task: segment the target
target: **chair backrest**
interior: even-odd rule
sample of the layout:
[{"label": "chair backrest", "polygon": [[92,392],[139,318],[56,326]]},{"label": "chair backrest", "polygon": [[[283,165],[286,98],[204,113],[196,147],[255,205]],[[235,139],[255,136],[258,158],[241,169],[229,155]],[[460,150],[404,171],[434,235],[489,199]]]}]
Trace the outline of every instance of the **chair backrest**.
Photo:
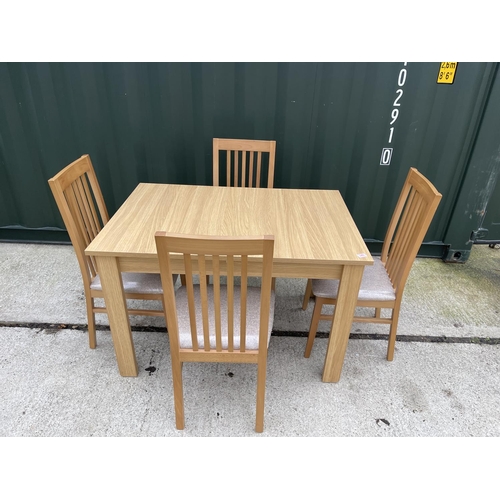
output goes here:
[{"label": "chair backrest", "polygon": [[220,173],[219,156],[219,151],[226,151],[226,157],[225,161],[226,169],[226,186],[257,187],[261,187],[261,173],[265,167],[262,153],[268,153],[267,188],[272,188],[274,181],[275,154],[276,148],[276,141],[213,138],[213,186],[219,186]]},{"label": "chair backrest", "polygon": [[92,279],[97,273],[94,257],[89,257],[84,254],[85,249],[108,221],[109,217],[89,154],[83,156],[70,164],[48,181],[75,251],[81,270],[84,282],[89,286]]},{"label": "chair backrest", "polygon": [[403,187],[387,231],[381,254],[381,261],[385,263],[386,270],[396,291],[403,289],[412,265],[429,227],[442,197],[430,181],[415,169],[411,167]]},{"label": "chair backrest", "polygon": [[[246,348],[247,315],[256,321],[255,312],[247,309],[247,275],[261,276],[258,351],[267,355],[267,346],[269,325],[274,237],[270,236],[237,238],[209,236],[193,236],[167,233],[158,231],[155,236],[165,300],[165,310],[171,351],[179,351],[179,340],[178,317],[174,287],[171,277],[172,273],[172,254],[176,254],[178,261],[183,256],[183,271],[186,276],[187,295],[191,336],[191,349],[199,356],[205,354],[217,355],[223,352],[232,353],[237,357],[241,353],[249,352]],[[193,275],[199,275],[202,332],[197,332],[196,307],[194,295]],[[227,276],[227,305],[221,301],[220,276]],[[213,309],[209,304],[206,278],[207,274],[213,276],[213,296]],[[221,324],[221,307],[227,307],[227,326]],[[241,276],[241,283],[238,294],[234,293],[234,276]],[[235,304],[239,295],[240,325],[234,323],[237,316]],[[209,310],[213,310],[215,321],[210,321]],[[200,348],[198,338],[203,334],[203,347]],[[215,346],[210,344],[210,338],[215,334]],[[210,323],[214,324],[215,332],[208,331]],[[223,331],[227,331],[227,338],[223,338]],[[223,349],[223,343],[228,345]]]}]

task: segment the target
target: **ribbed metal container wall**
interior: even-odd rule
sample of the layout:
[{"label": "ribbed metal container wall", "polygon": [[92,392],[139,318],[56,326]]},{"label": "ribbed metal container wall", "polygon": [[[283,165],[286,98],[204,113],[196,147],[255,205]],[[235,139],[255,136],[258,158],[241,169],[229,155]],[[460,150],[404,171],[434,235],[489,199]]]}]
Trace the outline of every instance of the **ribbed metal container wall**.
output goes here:
[{"label": "ribbed metal container wall", "polygon": [[[467,171],[496,76],[496,63],[459,63],[453,85],[436,84],[440,63],[398,63],[0,63],[0,239],[67,240],[62,221],[46,181],[71,161],[86,153],[90,154],[110,213],[114,212],[140,182],[212,184],[212,137],[225,137],[277,140],[275,188],[340,189],[364,239],[375,246],[384,238],[387,225],[409,167],[414,166],[427,176],[444,196],[425,241],[430,250],[421,252],[443,257],[456,243],[446,240],[467,175]],[[392,148],[390,163],[381,166],[383,148]],[[462,244],[463,234],[453,236]]]}]

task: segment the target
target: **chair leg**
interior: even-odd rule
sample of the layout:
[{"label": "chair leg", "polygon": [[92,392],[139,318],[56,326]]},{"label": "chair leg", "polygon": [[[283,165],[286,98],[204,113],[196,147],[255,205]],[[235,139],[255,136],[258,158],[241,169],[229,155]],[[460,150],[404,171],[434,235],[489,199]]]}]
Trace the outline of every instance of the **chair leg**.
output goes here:
[{"label": "chair leg", "polygon": [[304,297],[303,302],[302,309],[305,310],[306,310],[308,306],[309,300],[312,294],[312,279],[308,279],[308,280]]},{"label": "chair leg", "polygon": [[322,308],[324,302],[321,298],[317,297],[315,299],[315,304],[312,317],[311,319],[311,323],[308,338],[304,355],[304,357],[309,358],[311,353],[312,348],[315,338],[321,314]]},{"label": "chair leg", "polygon": [[95,317],[95,313],[93,312],[94,304],[94,299],[88,294],[86,294],[86,300],[88,323],[89,345],[91,349],[96,349],[96,334]]},{"label": "chair leg", "polygon": [[264,412],[265,394],[266,378],[267,360],[264,360],[264,362],[259,362],[257,366],[257,393],[256,416],[256,424],[255,431],[260,433],[263,432],[264,422]]},{"label": "chair leg", "polygon": [[272,279],[272,283],[271,288],[274,292],[275,290],[276,282],[276,278],[273,277]]},{"label": "chair leg", "polygon": [[177,359],[171,359],[172,367],[173,386],[175,411],[176,427],[179,430],[183,430],[185,425],[184,418],[183,386],[182,375],[182,363]]},{"label": "chair leg", "polygon": [[394,355],[395,345],[397,329],[399,316],[399,307],[396,307],[392,313],[392,322],[390,326],[389,340],[387,352],[387,360],[392,362]]}]

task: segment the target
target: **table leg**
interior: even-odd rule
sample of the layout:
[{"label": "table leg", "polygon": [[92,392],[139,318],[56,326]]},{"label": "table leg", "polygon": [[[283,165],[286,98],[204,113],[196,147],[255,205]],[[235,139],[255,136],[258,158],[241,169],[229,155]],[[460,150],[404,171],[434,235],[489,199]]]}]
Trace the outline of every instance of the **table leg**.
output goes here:
[{"label": "table leg", "polygon": [[330,333],[322,378],[323,382],[338,382],[340,378],[343,362],[352,324],[364,266],[360,265],[356,266],[349,266],[345,265],[341,277],[334,317],[331,328]]},{"label": "table leg", "polygon": [[127,308],[120,271],[117,260],[112,257],[96,257],[96,259],[104,295],[104,300],[108,315],[111,333],[120,374],[123,376],[138,376],[138,370]]}]

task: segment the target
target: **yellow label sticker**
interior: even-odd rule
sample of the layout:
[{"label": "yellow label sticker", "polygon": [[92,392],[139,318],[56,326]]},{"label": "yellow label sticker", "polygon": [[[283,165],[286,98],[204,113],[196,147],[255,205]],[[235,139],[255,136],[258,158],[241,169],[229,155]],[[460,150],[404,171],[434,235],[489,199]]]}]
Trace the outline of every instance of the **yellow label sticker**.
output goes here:
[{"label": "yellow label sticker", "polygon": [[441,62],[438,74],[437,81],[438,84],[453,84],[458,64],[458,62]]}]

